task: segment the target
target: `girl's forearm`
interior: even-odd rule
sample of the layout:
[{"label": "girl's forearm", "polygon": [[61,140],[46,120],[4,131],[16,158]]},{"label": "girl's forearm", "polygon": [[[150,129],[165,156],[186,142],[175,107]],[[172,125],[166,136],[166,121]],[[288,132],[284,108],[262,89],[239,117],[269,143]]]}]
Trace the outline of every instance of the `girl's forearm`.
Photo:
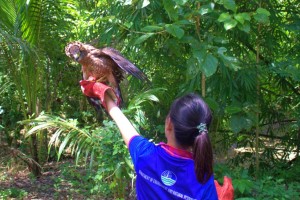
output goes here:
[{"label": "girl's forearm", "polygon": [[139,134],[128,119],[122,112],[120,109],[112,99],[109,95],[105,95],[105,100],[107,107],[108,112],[117,125],[121,133],[123,139],[127,147],[128,147],[130,141],[132,137],[139,135]]}]

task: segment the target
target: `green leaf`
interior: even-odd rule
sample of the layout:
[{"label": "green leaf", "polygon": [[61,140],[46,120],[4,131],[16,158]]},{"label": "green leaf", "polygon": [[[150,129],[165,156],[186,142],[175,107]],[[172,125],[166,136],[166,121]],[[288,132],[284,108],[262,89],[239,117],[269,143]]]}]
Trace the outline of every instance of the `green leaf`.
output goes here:
[{"label": "green leaf", "polygon": [[66,136],[64,140],[61,144],[59,148],[58,154],[57,157],[58,155],[57,160],[61,159],[60,158],[62,153],[66,146],[69,141],[69,140],[72,136],[73,135],[69,132],[70,133]]},{"label": "green leaf", "polygon": [[203,70],[206,76],[208,77],[212,75],[216,72],[218,64],[218,61],[216,57],[215,57],[211,54],[207,54],[207,55],[204,60],[203,63]]},{"label": "green leaf", "polygon": [[243,31],[247,33],[251,32],[250,31],[250,23],[246,21],[245,22],[244,24],[238,24],[238,28]]},{"label": "green leaf", "polygon": [[239,190],[243,195],[247,190],[247,192],[251,191],[251,190],[253,187],[253,182],[250,181],[246,179],[234,179],[232,182],[234,186],[234,189],[237,190]]},{"label": "green leaf", "polygon": [[159,31],[163,30],[163,27],[151,25],[150,26],[146,26],[141,29],[142,31],[147,32]]},{"label": "green leaf", "polygon": [[150,1],[148,0],[144,0],[141,8],[143,8],[149,5],[150,3]]},{"label": "green leaf", "polygon": [[164,7],[168,14],[170,18],[171,19],[175,21],[177,21],[178,17],[177,7],[176,9],[175,6],[176,6],[175,3],[174,4],[173,0],[163,0],[163,3]]},{"label": "green leaf", "polygon": [[48,145],[48,155],[50,152],[51,148],[55,141],[56,142],[58,143],[59,137],[63,130],[62,129],[58,129],[51,137],[49,142]]},{"label": "green leaf", "polygon": [[187,25],[192,24],[190,21],[186,20],[181,20],[177,21],[173,24],[180,25]]},{"label": "green leaf", "polygon": [[131,5],[132,4],[132,0],[125,0],[124,4],[122,5]]},{"label": "green leaf", "polygon": [[239,23],[244,24],[245,20],[243,15],[241,14],[243,13],[239,13],[234,15],[234,19],[236,19]]},{"label": "green leaf", "polygon": [[236,5],[234,0],[223,0],[223,4],[225,8],[234,11],[232,12],[236,12]]},{"label": "green leaf", "polygon": [[263,8],[258,8],[256,11],[257,14],[262,14],[268,16],[270,16],[270,12],[267,10]]},{"label": "green leaf", "polygon": [[167,24],[165,27],[167,32],[176,37],[180,39],[181,38],[184,36],[184,30],[179,27],[179,26],[172,24]]},{"label": "green leaf", "polygon": [[38,125],[32,128],[27,132],[29,133],[26,133],[25,137],[27,137],[31,135],[36,132],[36,131],[45,129],[49,127],[51,127],[52,123],[50,122],[51,123],[46,123]]},{"label": "green leaf", "polygon": [[232,105],[233,106],[228,106],[225,108],[225,112],[229,114],[235,114],[242,111],[242,108],[241,107]]},{"label": "green leaf", "polygon": [[177,5],[182,5],[180,6],[185,5],[185,3],[189,0],[173,0],[175,1]]},{"label": "green leaf", "polygon": [[155,34],[153,33],[148,33],[144,35],[143,35],[136,40],[134,44],[137,45],[142,43],[152,36],[153,35]]},{"label": "green leaf", "polygon": [[128,29],[132,27],[133,23],[134,22],[125,22],[124,25],[124,27],[125,25]]},{"label": "green leaf", "polygon": [[227,31],[228,30],[233,28],[238,24],[236,20],[232,19],[231,20],[225,21],[224,23],[224,27]]},{"label": "green leaf", "polygon": [[206,102],[213,111],[217,111],[219,109],[219,105],[217,101],[214,99],[210,97],[206,98],[205,99]]},{"label": "green leaf", "polygon": [[193,79],[200,73],[201,67],[200,68],[199,63],[196,58],[192,57],[187,61],[187,70],[186,74],[187,76],[187,80],[189,80]]},{"label": "green leaf", "polygon": [[254,16],[254,18],[257,22],[265,24],[269,23],[269,19],[270,13],[268,10],[262,8],[258,8],[255,13]]},{"label": "green leaf", "polygon": [[193,47],[193,51],[192,54],[193,52],[193,57],[197,59],[199,64],[201,65],[203,63],[205,55],[206,55],[206,51],[205,53],[206,50],[203,48],[201,48],[201,45],[199,49],[195,49],[198,48],[197,46],[195,47]]},{"label": "green leaf", "polygon": [[251,127],[253,123],[252,122],[249,118],[246,117],[239,114],[235,115],[233,115],[230,119],[230,126],[233,132],[236,133],[237,133],[244,129],[247,130]]},{"label": "green leaf", "polygon": [[200,7],[199,14],[204,15],[213,11],[215,4],[214,3],[211,3],[204,5]]},{"label": "green leaf", "polygon": [[222,47],[218,48],[218,52],[217,50],[218,54],[222,54],[222,55],[228,50],[224,47]]},{"label": "green leaf", "polygon": [[[212,75],[216,72],[218,64],[218,59],[214,56],[211,54],[206,52],[205,48],[200,48],[202,49],[194,49],[193,53],[193,57],[196,58],[199,64],[200,65],[195,65],[194,67],[200,66],[202,68],[202,72],[208,77]],[[194,76],[198,74],[196,70],[189,72],[194,74]]]},{"label": "green leaf", "polygon": [[225,63],[225,66],[229,67],[236,71],[237,70],[239,69],[238,62],[238,61],[235,57],[231,57],[224,54],[227,50],[225,47],[220,47],[217,52],[219,57],[223,62],[224,65]]},{"label": "green leaf", "polygon": [[251,18],[249,14],[244,12],[245,13],[240,13],[242,16],[244,20],[249,21],[251,20]]},{"label": "green leaf", "polygon": [[90,161],[89,168],[92,169],[94,158],[95,149],[93,148],[92,148],[90,157]]},{"label": "green leaf", "polygon": [[231,15],[228,13],[223,13],[219,16],[218,21],[220,22],[224,22],[232,19]]}]

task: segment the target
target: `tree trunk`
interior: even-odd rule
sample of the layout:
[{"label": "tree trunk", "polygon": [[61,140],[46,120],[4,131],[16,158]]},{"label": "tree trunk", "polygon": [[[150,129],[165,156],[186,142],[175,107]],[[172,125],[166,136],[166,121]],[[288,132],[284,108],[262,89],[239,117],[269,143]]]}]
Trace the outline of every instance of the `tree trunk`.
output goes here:
[{"label": "tree trunk", "polygon": [[[256,49],[256,62],[257,66],[256,73],[256,93],[257,97],[256,98],[257,110],[259,110],[260,104],[260,82],[259,71],[260,55],[260,39],[261,23],[260,25],[259,23],[257,32],[258,32],[257,42]],[[259,156],[259,141],[260,129],[259,124],[260,116],[259,111],[257,111],[256,116],[255,140],[255,175],[257,179],[259,175],[259,163],[260,165]]]},{"label": "tree trunk", "polygon": [[29,139],[30,143],[30,151],[31,157],[36,163],[35,163],[31,163],[33,164],[29,166],[29,170],[32,172],[35,177],[40,177],[41,175],[41,168],[36,164],[37,163],[39,163],[38,154],[37,142],[37,138],[35,134],[31,135]]}]

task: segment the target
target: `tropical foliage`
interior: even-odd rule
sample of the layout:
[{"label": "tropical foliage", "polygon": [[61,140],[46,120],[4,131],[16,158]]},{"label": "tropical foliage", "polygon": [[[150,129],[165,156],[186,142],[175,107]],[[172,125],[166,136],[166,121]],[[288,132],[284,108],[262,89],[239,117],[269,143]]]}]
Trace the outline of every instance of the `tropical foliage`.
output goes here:
[{"label": "tropical foliage", "polygon": [[[300,133],[300,67],[299,2],[295,0],[284,1],[208,0],[111,0],[68,1],[34,0],[0,0],[0,136],[6,144],[24,153],[41,165],[49,160],[62,159],[68,154],[74,157],[77,165],[84,164],[90,170],[93,183],[91,193],[124,198],[131,195],[128,187],[135,178],[128,153],[119,136],[118,130],[110,118],[100,121],[81,93],[78,82],[81,78],[79,65],[68,59],[64,54],[64,47],[70,41],[79,40],[99,47],[110,46],[117,49],[146,73],[152,83],[150,87],[129,76],[122,84],[122,89],[126,103],[122,109],[143,135],[156,141],[164,140],[164,119],[171,103],[175,98],[189,92],[195,92],[203,96],[213,111],[214,119],[210,132],[217,157],[228,157],[223,152],[233,148],[247,150],[246,152],[236,154],[233,159],[227,159],[226,167],[222,165],[216,165],[216,177],[220,182],[226,173],[233,178],[237,198],[244,197],[263,199],[292,199],[300,194],[299,181],[296,175],[299,169]],[[40,176],[39,167],[33,163],[31,167],[35,176]]]}]

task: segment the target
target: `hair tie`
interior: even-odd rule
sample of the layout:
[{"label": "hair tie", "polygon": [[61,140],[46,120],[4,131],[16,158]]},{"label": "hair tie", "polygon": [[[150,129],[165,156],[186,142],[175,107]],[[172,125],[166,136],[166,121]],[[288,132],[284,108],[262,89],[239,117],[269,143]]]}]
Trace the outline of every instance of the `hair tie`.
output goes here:
[{"label": "hair tie", "polygon": [[207,127],[205,123],[200,123],[197,127],[198,131],[199,129],[199,134],[204,133],[202,132],[206,133],[209,131],[207,131]]}]

